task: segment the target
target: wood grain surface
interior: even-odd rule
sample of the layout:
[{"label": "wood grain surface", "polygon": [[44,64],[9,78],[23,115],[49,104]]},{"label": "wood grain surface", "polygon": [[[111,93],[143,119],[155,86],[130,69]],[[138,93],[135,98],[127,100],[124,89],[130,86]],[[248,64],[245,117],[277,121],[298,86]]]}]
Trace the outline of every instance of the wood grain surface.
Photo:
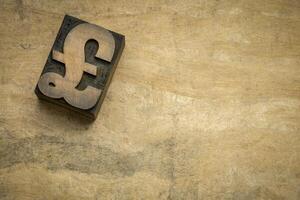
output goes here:
[{"label": "wood grain surface", "polygon": [[[49,1],[20,0],[12,1],[0,0],[0,200],[95,199],[248,199],[284,199],[293,200],[300,199],[300,0],[171,0],[120,1],[104,0]],[[33,91],[65,13],[126,35],[126,46],[97,119],[92,123],[87,122],[72,112],[38,100]]]}]

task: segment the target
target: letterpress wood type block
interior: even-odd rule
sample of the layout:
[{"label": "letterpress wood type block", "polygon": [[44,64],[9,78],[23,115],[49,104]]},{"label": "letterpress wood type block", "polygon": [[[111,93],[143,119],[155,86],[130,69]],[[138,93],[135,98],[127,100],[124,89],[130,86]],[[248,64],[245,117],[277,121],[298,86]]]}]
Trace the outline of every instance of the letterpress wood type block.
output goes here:
[{"label": "letterpress wood type block", "polygon": [[92,119],[96,118],[106,94],[108,88],[117,65],[125,45],[125,36],[114,32],[93,24],[88,23],[79,19],[66,15],[63,21],[45,65],[35,90],[36,95],[41,99],[64,106]]}]

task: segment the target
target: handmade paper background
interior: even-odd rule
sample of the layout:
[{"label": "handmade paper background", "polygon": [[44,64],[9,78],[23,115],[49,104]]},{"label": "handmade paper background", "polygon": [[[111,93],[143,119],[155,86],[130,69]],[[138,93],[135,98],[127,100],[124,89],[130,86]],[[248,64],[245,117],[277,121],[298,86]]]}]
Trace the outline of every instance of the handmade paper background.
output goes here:
[{"label": "handmade paper background", "polygon": [[[300,199],[300,0],[197,0],[176,1],[172,0],[118,1],[107,0],[47,1],[22,0],[10,1],[0,0],[0,200],[77,199],[232,199]],[[91,124],[78,118],[76,114],[38,100],[33,92],[65,13],[105,27],[126,36],[126,47],[97,120]]]}]

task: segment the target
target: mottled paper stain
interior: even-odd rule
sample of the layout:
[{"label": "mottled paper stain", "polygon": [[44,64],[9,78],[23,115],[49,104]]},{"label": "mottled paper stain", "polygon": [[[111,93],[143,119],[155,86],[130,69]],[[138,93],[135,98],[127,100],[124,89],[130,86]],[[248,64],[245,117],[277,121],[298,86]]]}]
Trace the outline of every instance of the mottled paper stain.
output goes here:
[{"label": "mottled paper stain", "polygon": [[[20,0],[0,1],[0,70],[0,200],[59,199],[171,199],[235,199],[240,200],[263,199],[281,199],[300,200],[300,135],[300,70],[299,66],[300,38],[300,2],[296,0],[284,1],[264,0],[222,1],[218,0],[162,1],[155,0],[143,1],[44,1]],[[126,46],[97,120],[93,123],[88,123],[71,112],[36,100],[33,90],[65,13],[126,35]]]}]

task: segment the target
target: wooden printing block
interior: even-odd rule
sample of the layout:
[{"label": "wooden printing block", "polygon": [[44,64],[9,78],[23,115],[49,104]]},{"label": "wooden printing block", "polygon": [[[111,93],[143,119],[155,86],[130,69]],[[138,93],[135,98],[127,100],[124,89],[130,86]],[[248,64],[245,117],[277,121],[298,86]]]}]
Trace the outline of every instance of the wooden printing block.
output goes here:
[{"label": "wooden printing block", "polygon": [[36,87],[35,92],[39,98],[62,106],[66,108],[74,110],[82,115],[92,119],[96,118],[109,86],[113,75],[125,45],[125,36],[106,29],[102,27],[92,24],[70,16],[66,15],[63,21],[47,60]]}]

